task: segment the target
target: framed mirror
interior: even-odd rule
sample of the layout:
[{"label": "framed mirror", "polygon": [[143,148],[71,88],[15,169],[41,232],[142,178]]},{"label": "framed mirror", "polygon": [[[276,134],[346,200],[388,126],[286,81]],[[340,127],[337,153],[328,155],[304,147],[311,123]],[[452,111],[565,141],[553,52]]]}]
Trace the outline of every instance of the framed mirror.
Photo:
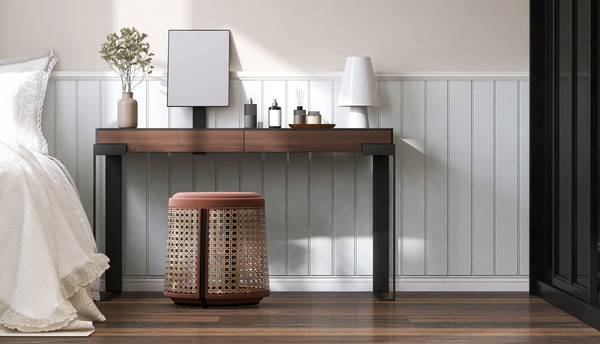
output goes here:
[{"label": "framed mirror", "polygon": [[230,30],[169,30],[167,81],[167,107],[194,107],[194,113],[205,113],[204,109],[198,112],[196,108],[212,106],[229,106],[229,70]]}]

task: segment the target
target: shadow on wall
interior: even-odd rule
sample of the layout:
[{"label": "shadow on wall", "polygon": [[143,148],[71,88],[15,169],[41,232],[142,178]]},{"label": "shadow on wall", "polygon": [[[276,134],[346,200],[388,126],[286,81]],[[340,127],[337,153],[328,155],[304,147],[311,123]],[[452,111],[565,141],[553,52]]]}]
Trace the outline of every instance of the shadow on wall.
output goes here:
[{"label": "shadow on wall", "polygon": [[[334,3],[321,3],[317,13],[309,9],[301,8],[297,15],[301,13],[312,13],[308,22],[299,16],[294,18],[294,13],[286,13],[284,4],[275,6],[260,2],[253,4],[257,8],[250,13],[241,11],[226,2],[211,2],[189,1],[188,21],[191,28],[204,29],[231,29],[231,48],[230,71],[241,71],[248,70],[247,66],[267,66],[258,69],[264,71],[294,71],[333,70],[325,66],[337,65],[338,58],[334,53],[336,49],[331,49],[332,40],[339,39],[341,45],[349,45],[351,40],[364,40],[364,27],[354,25],[344,30],[339,30],[337,26],[354,22],[353,16],[347,16],[340,13],[347,11],[354,13],[352,6],[341,8]],[[373,48],[360,46],[352,48],[350,54],[365,54],[364,50],[372,50]],[[211,20],[219,22],[218,27],[207,27],[205,20],[206,16],[210,16]],[[346,55],[339,57],[339,67],[332,69],[343,70]],[[379,45],[375,41],[368,38],[368,45]],[[329,30],[331,26],[337,28],[322,35],[323,30]],[[331,17],[336,16],[335,25]],[[256,25],[262,21],[265,25]],[[319,23],[318,27],[310,23]],[[247,9],[250,5],[242,6]],[[298,54],[293,53],[297,50]]]},{"label": "shadow on wall", "polygon": [[230,71],[238,71],[242,70],[241,63],[239,56],[236,43],[236,37],[235,39],[236,34],[232,31],[230,33]]}]

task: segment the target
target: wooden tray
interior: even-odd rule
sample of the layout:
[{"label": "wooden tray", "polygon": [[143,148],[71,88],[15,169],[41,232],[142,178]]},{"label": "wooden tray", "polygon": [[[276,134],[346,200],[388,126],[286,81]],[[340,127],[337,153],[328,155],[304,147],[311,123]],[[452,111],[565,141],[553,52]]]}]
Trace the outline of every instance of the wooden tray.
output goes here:
[{"label": "wooden tray", "polygon": [[335,126],[335,124],[289,124],[290,127],[296,129],[315,128],[334,128]]}]

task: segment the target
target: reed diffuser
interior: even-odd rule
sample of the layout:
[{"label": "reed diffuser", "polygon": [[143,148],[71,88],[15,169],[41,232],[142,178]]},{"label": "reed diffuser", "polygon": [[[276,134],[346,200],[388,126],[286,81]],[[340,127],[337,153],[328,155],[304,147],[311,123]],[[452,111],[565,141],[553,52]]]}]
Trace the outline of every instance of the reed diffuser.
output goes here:
[{"label": "reed diffuser", "polygon": [[297,105],[298,103],[297,108],[294,112],[294,124],[305,124],[306,122],[306,112],[303,108],[302,106],[304,99],[305,89],[296,89]]}]

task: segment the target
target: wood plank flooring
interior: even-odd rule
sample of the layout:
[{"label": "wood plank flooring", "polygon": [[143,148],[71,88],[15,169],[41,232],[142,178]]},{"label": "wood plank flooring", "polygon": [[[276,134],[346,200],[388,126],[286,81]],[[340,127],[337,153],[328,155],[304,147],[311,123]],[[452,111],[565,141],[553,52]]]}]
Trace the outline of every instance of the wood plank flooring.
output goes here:
[{"label": "wood plank flooring", "polygon": [[244,308],[211,308],[207,309],[175,305],[160,293],[123,293],[111,300],[99,302],[98,306],[108,320],[103,323],[96,323],[96,331],[89,338],[26,338],[20,337],[0,338],[1,342],[22,343],[286,343],[518,343],[600,343],[600,333],[544,301],[524,293],[400,293],[396,302],[383,302],[375,300],[371,293],[274,293],[256,306]]}]

